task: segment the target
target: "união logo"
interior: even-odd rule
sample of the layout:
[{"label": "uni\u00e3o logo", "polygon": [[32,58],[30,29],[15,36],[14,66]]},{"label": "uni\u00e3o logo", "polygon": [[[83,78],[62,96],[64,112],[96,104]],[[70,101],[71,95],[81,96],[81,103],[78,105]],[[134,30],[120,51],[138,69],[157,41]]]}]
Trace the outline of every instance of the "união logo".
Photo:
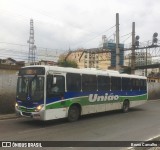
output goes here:
[{"label": "uni\u00e3o logo", "polygon": [[113,93],[110,94],[110,95],[107,93],[105,93],[105,95],[91,94],[89,96],[89,102],[94,102],[98,101],[96,102],[105,101],[111,101],[114,100],[112,101],[116,100],[115,101],[119,99],[119,96],[117,95],[113,95]]}]

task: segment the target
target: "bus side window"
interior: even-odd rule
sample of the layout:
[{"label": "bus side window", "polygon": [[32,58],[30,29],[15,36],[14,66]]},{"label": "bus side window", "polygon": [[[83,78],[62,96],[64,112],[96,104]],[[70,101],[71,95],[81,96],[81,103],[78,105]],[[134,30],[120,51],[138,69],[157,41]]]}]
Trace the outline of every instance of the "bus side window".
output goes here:
[{"label": "bus side window", "polygon": [[139,90],[139,79],[131,79],[131,84],[132,90]]},{"label": "bus side window", "polygon": [[109,91],[110,89],[110,78],[107,76],[100,76],[99,74],[97,81],[98,79],[98,91]]},{"label": "bus side window", "polygon": [[72,73],[67,73],[66,77],[67,89],[68,92],[80,92],[81,90],[81,75],[80,74]]},{"label": "bus side window", "polygon": [[82,91],[85,92],[93,92],[97,91],[97,79],[96,75],[91,75],[83,74],[82,77]]},{"label": "bus side window", "polygon": [[112,75],[111,80],[111,90],[121,90],[121,78],[119,77],[113,77]]},{"label": "bus side window", "polygon": [[59,75],[55,75],[57,76],[53,76],[57,78],[56,83],[57,88],[58,86],[59,91],[57,92],[62,93],[66,92],[65,91],[65,80],[64,76]]},{"label": "bus side window", "polygon": [[131,90],[131,79],[129,78],[122,77],[122,90]]},{"label": "bus side window", "polygon": [[146,82],[148,82],[144,79],[140,79],[140,90],[146,90],[147,88]]},{"label": "bus side window", "polygon": [[[65,80],[64,76],[56,75],[57,76],[49,75],[47,77],[47,96],[48,98],[53,97],[59,97],[64,95],[65,89]],[[56,83],[53,82],[54,78],[56,78]]]},{"label": "bus side window", "polygon": [[46,90],[47,94],[47,97],[53,97],[51,95],[51,91],[53,80],[53,75],[47,75],[47,92]]},{"label": "bus side window", "polygon": [[50,90],[52,85],[53,79],[53,75],[47,75],[47,90]]}]

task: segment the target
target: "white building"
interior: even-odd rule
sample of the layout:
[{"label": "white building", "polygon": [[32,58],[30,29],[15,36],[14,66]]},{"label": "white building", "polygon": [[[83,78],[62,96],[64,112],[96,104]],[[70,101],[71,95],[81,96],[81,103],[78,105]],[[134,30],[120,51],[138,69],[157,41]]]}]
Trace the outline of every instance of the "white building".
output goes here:
[{"label": "white building", "polygon": [[[152,57],[150,53],[147,53],[147,56],[146,53],[147,52],[135,52],[135,66],[143,66],[147,65],[152,64]],[[131,62],[132,56],[130,52],[129,54],[125,55],[124,65],[127,66],[131,66]],[[136,70],[135,73],[135,74],[144,76],[145,74],[145,70],[143,69],[138,69],[140,70]]]}]

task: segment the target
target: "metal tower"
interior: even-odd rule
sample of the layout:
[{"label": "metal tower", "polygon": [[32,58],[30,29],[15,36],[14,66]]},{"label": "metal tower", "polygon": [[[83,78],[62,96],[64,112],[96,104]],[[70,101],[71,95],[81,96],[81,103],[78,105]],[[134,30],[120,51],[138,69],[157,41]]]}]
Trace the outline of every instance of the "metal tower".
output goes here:
[{"label": "metal tower", "polygon": [[34,32],[33,19],[30,19],[30,33],[29,40],[26,42],[29,43],[29,51],[28,58],[28,62],[30,65],[34,65],[35,64],[36,46],[34,44],[34,40],[35,42],[34,37]]}]

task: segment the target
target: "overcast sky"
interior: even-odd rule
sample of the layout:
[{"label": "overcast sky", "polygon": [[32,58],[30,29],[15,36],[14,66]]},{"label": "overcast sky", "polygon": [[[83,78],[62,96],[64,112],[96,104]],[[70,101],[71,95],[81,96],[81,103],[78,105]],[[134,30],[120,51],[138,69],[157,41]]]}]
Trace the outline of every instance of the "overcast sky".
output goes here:
[{"label": "overcast sky", "polygon": [[[13,48],[13,46],[5,43],[27,44],[27,40],[29,39],[30,19],[32,18],[34,21],[35,41],[36,47],[41,47],[62,50],[74,49],[79,48],[91,48],[98,47],[101,42],[102,35],[105,35],[109,38],[113,38],[116,29],[111,27],[115,26],[116,20],[116,13],[119,13],[120,23],[120,42],[127,44],[131,42],[131,37],[122,35],[131,33],[132,27],[132,22],[135,22],[136,28],[136,35],[140,35],[140,42],[152,40],[152,36],[154,32],[158,32],[160,34],[160,0],[0,0],[0,49],[6,46]],[[17,46],[16,49],[21,48]]]}]

